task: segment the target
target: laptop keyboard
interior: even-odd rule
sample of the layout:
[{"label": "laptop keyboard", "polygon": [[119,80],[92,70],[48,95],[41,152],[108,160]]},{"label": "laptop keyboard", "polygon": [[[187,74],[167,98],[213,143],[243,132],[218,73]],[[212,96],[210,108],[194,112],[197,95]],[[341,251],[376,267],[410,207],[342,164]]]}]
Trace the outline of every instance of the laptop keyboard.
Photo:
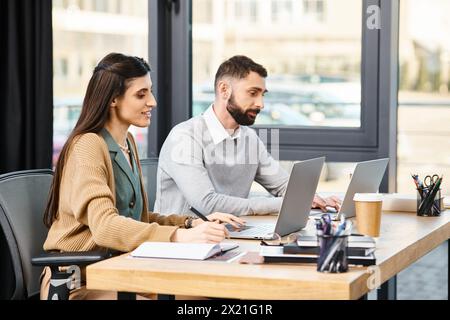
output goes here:
[{"label": "laptop keyboard", "polygon": [[262,237],[266,235],[274,232],[274,226],[273,224],[270,224],[266,225],[246,226],[242,228],[237,230],[232,227],[231,225],[227,225],[227,229],[231,232],[238,232],[242,235],[249,236],[260,236]]},{"label": "laptop keyboard", "polygon": [[245,225],[238,229],[237,229],[233,226],[230,224],[226,224],[225,227],[226,227],[228,231],[233,232],[237,232],[245,230],[252,228],[252,226],[249,226],[251,227]]}]

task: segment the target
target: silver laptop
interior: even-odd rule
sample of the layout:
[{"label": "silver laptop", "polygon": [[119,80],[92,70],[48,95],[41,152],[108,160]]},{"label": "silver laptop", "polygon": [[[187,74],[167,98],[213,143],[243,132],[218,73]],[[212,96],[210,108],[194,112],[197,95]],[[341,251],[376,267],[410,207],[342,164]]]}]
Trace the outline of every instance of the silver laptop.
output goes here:
[{"label": "silver laptop", "polygon": [[[335,219],[339,219],[342,212],[346,218],[351,218],[355,216],[355,208],[353,198],[355,193],[374,193],[378,192],[379,186],[386,170],[389,159],[385,158],[357,163],[353,174],[343,200],[342,205],[338,213],[334,217]],[[323,213],[320,209],[315,209],[311,211],[311,215],[319,215]]]},{"label": "silver laptop", "polygon": [[262,239],[270,233],[276,233],[283,236],[299,231],[305,227],[308,221],[311,207],[322,169],[323,165],[325,161],[325,157],[313,159],[295,163],[292,169],[276,224],[257,224],[253,225],[249,224],[242,229],[237,231],[230,230],[230,238],[253,239]]}]

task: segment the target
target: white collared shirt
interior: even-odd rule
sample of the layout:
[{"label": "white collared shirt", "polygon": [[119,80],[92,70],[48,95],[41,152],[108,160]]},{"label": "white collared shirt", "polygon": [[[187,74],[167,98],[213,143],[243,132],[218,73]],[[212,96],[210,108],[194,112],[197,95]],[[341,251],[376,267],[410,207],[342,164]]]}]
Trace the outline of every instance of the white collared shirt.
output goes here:
[{"label": "white collared shirt", "polygon": [[219,144],[221,142],[226,139],[233,139],[231,140],[237,139],[241,137],[241,130],[240,126],[235,130],[225,129],[215,113],[213,106],[212,104],[202,115],[205,120],[207,126],[212,138],[215,145]]},{"label": "white collared shirt", "polygon": [[[246,215],[275,213],[279,211],[289,176],[270,155],[263,142],[252,128],[245,126],[240,126],[233,132],[228,132],[217,117],[212,105],[203,114],[192,118],[175,126],[171,131],[160,151],[157,178],[157,188],[155,206],[155,212],[167,215],[175,213],[182,214],[193,214],[189,209],[190,205],[206,215],[214,212],[223,212],[238,215]],[[248,198],[253,181],[257,182],[276,197],[264,197]]]}]

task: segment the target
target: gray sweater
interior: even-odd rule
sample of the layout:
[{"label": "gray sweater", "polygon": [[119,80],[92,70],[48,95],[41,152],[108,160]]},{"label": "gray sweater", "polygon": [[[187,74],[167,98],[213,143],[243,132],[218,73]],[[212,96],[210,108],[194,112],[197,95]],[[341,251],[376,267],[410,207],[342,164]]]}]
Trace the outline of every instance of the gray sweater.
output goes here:
[{"label": "gray sweater", "polygon": [[[160,153],[157,180],[157,190],[155,206],[155,212],[167,215],[175,213],[193,215],[189,209],[190,205],[206,215],[215,212],[223,212],[238,215],[249,215],[274,213],[279,211],[288,180],[288,174],[272,157],[254,130],[241,125],[231,136],[225,129],[215,115],[211,106],[203,115],[197,116],[174,127],[163,145]],[[248,198],[253,181],[258,182],[275,197],[262,197]]]}]

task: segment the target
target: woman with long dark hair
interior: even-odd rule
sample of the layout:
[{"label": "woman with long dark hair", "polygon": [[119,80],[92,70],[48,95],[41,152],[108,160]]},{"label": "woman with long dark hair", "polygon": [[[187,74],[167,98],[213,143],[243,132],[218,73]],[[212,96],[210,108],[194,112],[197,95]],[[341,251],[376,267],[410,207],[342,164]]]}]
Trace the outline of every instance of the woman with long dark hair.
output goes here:
[{"label": "woman with long dark hair", "polygon": [[[156,107],[156,102],[152,92],[152,84],[149,66],[143,59],[116,53],[111,53],[102,59],[95,69],[88,85],[79,119],[62,150],[57,163],[43,222],[49,227],[49,232],[43,248],[48,251],[87,251],[97,249],[110,249],[122,252],[129,252],[145,241],[204,242],[221,242],[228,234],[224,225],[215,222],[227,222],[236,226],[244,221],[231,215],[222,213],[214,213],[208,216],[209,222],[180,215],[164,216],[147,211],[148,204],[142,181],[142,176],[138,154],[134,138],[128,131],[130,126],[147,127],[150,123],[152,109]],[[111,295],[94,294],[84,288],[75,296],[73,291],[70,298],[111,298]],[[41,286],[41,298],[45,299],[49,284],[50,270],[46,268]]]}]

